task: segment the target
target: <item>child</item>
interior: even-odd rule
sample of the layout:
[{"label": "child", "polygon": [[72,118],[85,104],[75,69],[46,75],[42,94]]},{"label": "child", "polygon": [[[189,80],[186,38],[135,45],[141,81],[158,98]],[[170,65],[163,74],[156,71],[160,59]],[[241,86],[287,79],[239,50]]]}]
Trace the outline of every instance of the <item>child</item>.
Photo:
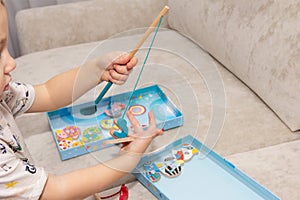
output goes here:
[{"label": "child", "polygon": [[74,69],[58,75],[43,84],[35,86],[24,84],[11,82],[10,72],[16,68],[16,64],[14,60],[10,55],[7,49],[8,26],[6,9],[2,0],[0,0],[0,93],[0,199],[82,199],[102,190],[128,173],[133,170],[143,153],[154,138],[164,132],[161,130],[157,129],[153,113],[149,111],[149,127],[146,131],[140,126],[138,121],[131,113],[127,113],[127,116],[133,126],[135,133],[133,136],[135,140],[123,146],[119,157],[105,163],[58,176],[49,174],[42,168],[34,166],[31,162],[23,140],[14,120],[15,116],[25,112],[36,112],[52,110],[68,105],[87,91],[103,81],[111,81],[115,84],[123,84],[127,79],[130,72],[137,62],[136,58],[129,59],[128,55],[112,53],[105,55],[85,63]]}]

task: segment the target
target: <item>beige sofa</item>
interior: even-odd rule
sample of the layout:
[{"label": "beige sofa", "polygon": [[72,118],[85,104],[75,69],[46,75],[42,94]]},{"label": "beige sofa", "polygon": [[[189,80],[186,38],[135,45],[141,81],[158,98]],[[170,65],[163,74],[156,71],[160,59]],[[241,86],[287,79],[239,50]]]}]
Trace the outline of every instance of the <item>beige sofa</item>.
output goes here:
[{"label": "beige sofa", "polygon": [[[167,131],[164,136],[156,139],[148,150],[152,151],[188,134],[192,134],[208,146],[223,156],[282,199],[300,199],[300,193],[300,103],[300,88],[298,83],[300,79],[299,18],[298,12],[300,4],[292,0],[282,1],[262,0],[246,1],[152,0],[139,1],[135,0],[96,0],[24,10],[17,13],[16,23],[22,56],[16,59],[18,67],[13,75],[14,79],[35,84],[46,80],[55,74],[77,66],[85,60],[108,51],[115,50],[130,51],[165,4],[171,8],[158,34],[138,87],[154,84],[159,84],[184,115],[184,126]],[[56,149],[45,113],[23,115],[17,119],[36,164],[44,166],[51,173],[61,173],[91,165],[114,157],[119,147],[110,148],[62,162]],[[108,95],[132,90],[135,81],[150,42],[151,36],[137,55],[140,63],[125,85],[112,87]],[[132,199],[156,199],[130,175],[114,185],[131,182],[129,192]],[[93,100],[104,86],[104,83],[78,100],[75,104]]]}]

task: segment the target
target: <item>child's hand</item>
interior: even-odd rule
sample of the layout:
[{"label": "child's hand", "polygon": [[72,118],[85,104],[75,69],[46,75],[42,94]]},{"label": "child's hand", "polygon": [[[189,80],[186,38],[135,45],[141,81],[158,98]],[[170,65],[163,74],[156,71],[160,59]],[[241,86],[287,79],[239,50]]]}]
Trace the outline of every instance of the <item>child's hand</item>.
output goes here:
[{"label": "child's hand", "polygon": [[[129,54],[122,52],[112,52],[105,55],[101,58],[99,59],[104,59],[104,62],[107,63],[105,71],[101,74],[100,82],[105,81],[111,81],[112,83],[120,85],[125,83],[133,67],[136,66],[137,62],[137,58],[133,57],[132,59],[129,58]],[[103,64],[103,60],[100,60],[99,64],[100,66],[102,62]]]},{"label": "child's hand", "polygon": [[144,152],[147,148],[153,139],[158,136],[163,134],[163,130],[159,129],[156,127],[156,123],[154,115],[155,114],[151,111],[148,113],[149,125],[147,129],[145,131],[144,129],[139,122],[133,115],[129,110],[126,114],[132,125],[135,133],[133,135],[130,129],[128,135],[128,136],[133,137],[134,141],[126,143],[123,144],[122,151],[126,152],[139,153],[144,153]]}]

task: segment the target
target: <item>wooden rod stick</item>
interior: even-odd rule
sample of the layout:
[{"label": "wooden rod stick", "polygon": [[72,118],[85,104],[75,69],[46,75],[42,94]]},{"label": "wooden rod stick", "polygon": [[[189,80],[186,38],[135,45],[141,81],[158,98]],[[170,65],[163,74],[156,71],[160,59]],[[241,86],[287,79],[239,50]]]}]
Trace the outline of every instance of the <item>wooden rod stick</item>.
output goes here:
[{"label": "wooden rod stick", "polygon": [[103,144],[114,144],[126,142],[130,142],[134,140],[134,138],[132,137],[126,137],[124,138],[119,138],[108,140],[103,141]]},{"label": "wooden rod stick", "polygon": [[[150,34],[155,28],[159,22],[161,17],[165,15],[169,10],[169,7],[167,6],[165,6],[161,11],[159,14],[144,34],[143,36],[138,43],[130,53],[129,56],[130,59],[133,58],[136,53],[145,41]],[[96,99],[95,102],[96,105],[100,102],[106,93],[110,88],[112,86],[112,82],[110,81],[109,81],[103,90]]]},{"label": "wooden rod stick", "polygon": [[165,6],[161,11],[159,14],[152,23],[144,34],[143,36],[133,50],[130,52],[129,57],[132,58],[133,58],[133,57],[145,41],[153,30],[155,30],[155,29],[159,22],[161,17],[165,15],[169,10],[169,7],[167,6]]}]

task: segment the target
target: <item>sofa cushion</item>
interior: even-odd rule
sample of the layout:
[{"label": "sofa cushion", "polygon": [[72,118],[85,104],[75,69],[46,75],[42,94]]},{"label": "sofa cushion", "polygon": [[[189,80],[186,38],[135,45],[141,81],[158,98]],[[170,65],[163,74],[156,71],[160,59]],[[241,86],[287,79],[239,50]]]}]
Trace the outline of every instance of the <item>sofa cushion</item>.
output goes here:
[{"label": "sofa cushion", "polygon": [[170,10],[168,20],[170,27],[190,37],[206,50],[240,79],[248,85],[286,124],[292,130],[300,130],[300,89],[299,85],[300,79],[300,33],[300,17],[299,13],[300,3],[294,0],[278,1],[269,0],[239,1],[214,1],[206,0],[202,1],[196,0],[169,0]]},{"label": "sofa cushion", "polygon": [[[89,1],[66,4],[27,9],[18,12],[16,18],[16,23],[20,49],[22,55],[38,51],[64,46],[101,40],[114,36],[126,30],[130,29],[148,27],[152,22],[166,3],[166,0],[146,0],[142,1],[128,0],[122,0],[122,4],[117,0],[95,0]],[[162,26],[167,27],[166,21]]]},{"label": "sofa cushion", "polygon": [[228,160],[232,162],[236,166],[243,171],[273,192],[277,195],[282,199],[296,200],[300,199],[300,170],[299,172],[300,160],[299,154],[300,152],[300,140],[291,142],[285,143],[269,147],[247,152],[233,155],[227,157]]}]

